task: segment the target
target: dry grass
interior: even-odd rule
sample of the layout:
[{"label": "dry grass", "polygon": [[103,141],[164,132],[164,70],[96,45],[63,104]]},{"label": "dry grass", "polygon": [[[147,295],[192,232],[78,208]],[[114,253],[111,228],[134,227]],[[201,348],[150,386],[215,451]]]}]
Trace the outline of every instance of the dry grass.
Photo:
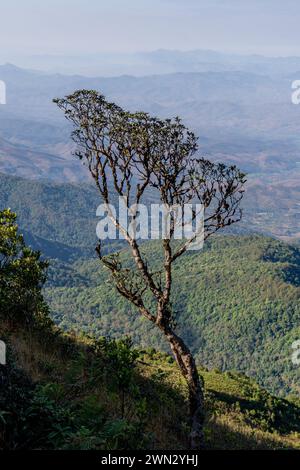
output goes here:
[{"label": "dry grass", "polygon": [[[187,449],[188,424],[187,417],[188,413],[187,392],[186,385],[176,365],[170,361],[166,355],[158,353],[153,355],[146,354],[142,356],[137,368],[135,381],[139,388],[141,397],[147,401],[148,414],[146,428],[152,437],[151,449]],[[226,402],[228,397],[237,403],[245,398],[243,387],[243,381],[225,374],[203,371],[206,385],[208,410],[205,431],[207,449],[300,449],[300,435],[296,433],[285,435],[264,430],[257,426],[250,426],[246,421],[242,411],[236,409]],[[55,382],[64,384],[68,373],[72,372],[72,358],[62,350],[62,345],[67,342],[73,345],[84,354],[88,354],[86,348],[88,341],[83,342],[63,335],[60,339],[46,342],[37,335],[29,332],[25,333],[24,329],[20,329],[9,332],[9,340],[13,348],[18,363],[35,382]],[[104,376],[103,381],[92,387],[88,382],[88,364],[85,365],[77,378],[78,391],[75,400],[81,400],[91,394],[95,395],[108,416],[112,419],[118,419],[120,406],[120,398],[118,394],[111,391]],[[137,402],[128,395],[126,399],[126,409],[127,417],[131,419],[138,419],[136,407]],[[0,334],[7,334],[10,326],[2,324]]]}]

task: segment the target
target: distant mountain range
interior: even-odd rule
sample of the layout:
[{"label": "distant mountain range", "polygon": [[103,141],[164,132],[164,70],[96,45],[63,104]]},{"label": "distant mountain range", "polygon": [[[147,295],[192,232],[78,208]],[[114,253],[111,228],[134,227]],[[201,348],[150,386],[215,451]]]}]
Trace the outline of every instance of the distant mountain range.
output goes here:
[{"label": "distant mountain range", "polygon": [[[98,89],[111,100],[133,111],[141,109],[164,117],[179,115],[199,135],[202,152],[214,151],[217,145],[225,153],[239,154],[246,149],[253,154],[264,151],[268,154],[278,151],[288,153],[288,160],[293,167],[297,162],[299,146],[298,132],[300,119],[300,107],[291,104],[291,77],[287,76],[270,77],[242,71],[227,72],[179,73],[141,77],[124,76],[109,78],[91,78],[76,76],[51,75],[22,69],[8,64],[0,67],[0,78],[7,83],[7,105],[0,107],[0,136],[14,143],[21,143],[47,152],[65,156],[70,149],[69,130],[67,125],[51,100],[80,88]],[[244,158],[242,164],[247,165],[250,158]]]},{"label": "distant mountain range", "polygon": [[65,181],[78,181],[80,177],[84,178],[84,173],[81,167],[74,165],[74,162],[57,155],[49,153],[45,151],[40,151],[27,145],[17,143],[13,143],[1,138],[0,139],[0,168],[2,172],[12,175],[18,175],[24,177],[44,180]]},{"label": "distant mountain range", "polygon": [[65,56],[59,55],[46,55],[18,56],[8,57],[3,50],[0,54],[0,62],[9,60],[22,67],[42,70],[49,73],[78,74],[89,76],[112,76],[128,74],[137,76],[183,72],[197,72],[214,71],[219,72],[241,70],[247,72],[255,72],[263,75],[286,74],[300,71],[300,57],[267,57],[259,55],[244,55],[223,53],[211,50],[194,50],[186,51],[161,49],[148,52],[126,53],[106,53]]},{"label": "distant mountain range", "polygon": [[[172,51],[158,51],[140,56],[156,64],[177,64],[177,69],[168,74],[156,75],[154,67],[152,75],[139,77],[129,76],[92,78],[78,75],[65,75],[25,70],[10,64],[0,66],[0,79],[5,81],[7,86],[7,105],[0,105],[0,171],[11,175],[40,180],[51,180],[55,182],[89,182],[85,169],[71,155],[70,127],[52,102],[53,97],[61,96],[80,88],[96,89],[105,94],[107,98],[131,110],[144,110],[162,117],[179,115],[198,135],[201,154],[211,159],[235,164],[248,173],[249,196],[246,205],[249,221],[258,230],[289,238],[298,237],[300,233],[299,209],[300,205],[300,191],[298,183],[300,175],[300,107],[291,103],[291,84],[293,79],[300,78],[300,58],[267,58],[256,56],[230,56],[209,51],[180,52]],[[198,70],[192,64],[207,63],[207,68]],[[225,65],[217,68],[213,64]]]}]

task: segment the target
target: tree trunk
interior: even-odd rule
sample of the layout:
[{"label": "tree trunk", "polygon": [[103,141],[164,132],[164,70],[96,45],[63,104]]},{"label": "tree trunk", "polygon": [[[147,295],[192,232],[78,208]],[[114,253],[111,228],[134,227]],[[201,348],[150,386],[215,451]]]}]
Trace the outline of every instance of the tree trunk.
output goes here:
[{"label": "tree trunk", "polygon": [[190,450],[198,450],[204,447],[204,436],[203,432],[204,418],[204,395],[201,383],[193,356],[189,349],[181,338],[174,333],[170,327],[160,326],[166,337],[169,343],[177,363],[187,383],[189,392],[189,402],[191,426],[190,439]]}]

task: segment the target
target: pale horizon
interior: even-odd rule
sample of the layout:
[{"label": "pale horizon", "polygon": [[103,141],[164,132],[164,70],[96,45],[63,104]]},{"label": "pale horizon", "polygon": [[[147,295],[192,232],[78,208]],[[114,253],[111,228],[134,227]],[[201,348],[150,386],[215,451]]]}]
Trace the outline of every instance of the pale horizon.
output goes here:
[{"label": "pale horizon", "polygon": [[213,50],[245,55],[254,54],[274,57],[300,56],[300,32],[297,19],[300,12],[300,4],[295,0],[285,0],[284,5],[278,0],[254,0],[249,4],[235,0],[184,0],[154,0],[150,3],[145,0],[123,2],[119,0],[90,0],[88,5],[82,0],[45,0],[42,4],[36,0],[29,0],[25,3],[20,0],[13,0],[1,6],[1,27],[0,32],[1,56],[19,55],[23,56],[42,55],[57,55],[70,56],[88,54],[134,53],[140,51],[148,52],[160,49],[173,50]]}]

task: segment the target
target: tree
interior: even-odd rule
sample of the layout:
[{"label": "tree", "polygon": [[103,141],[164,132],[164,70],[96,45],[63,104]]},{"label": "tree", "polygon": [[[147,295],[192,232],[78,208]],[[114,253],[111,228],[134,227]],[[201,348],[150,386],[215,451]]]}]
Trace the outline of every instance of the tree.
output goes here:
[{"label": "tree", "polygon": [[[196,157],[197,140],[194,134],[184,126],[179,118],[162,120],[142,112],[130,113],[111,103],[95,91],[80,90],[68,96],[54,101],[73,125],[72,139],[78,146],[74,154],[86,163],[104,203],[109,207],[116,195],[123,198],[128,208],[133,204],[139,204],[147,192],[151,191],[151,196],[156,197],[167,207],[176,206],[183,207],[187,204],[196,202],[203,205],[205,210],[204,225],[204,240],[220,229],[239,221],[242,215],[240,205],[246,176],[234,166],[227,166]],[[190,417],[191,421],[190,446],[193,450],[199,448],[203,445],[204,400],[202,385],[193,356],[187,345],[175,331],[173,311],[171,302],[173,265],[191,246],[198,234],[193,235],[182,243],[175,242],[174,236],[177,220],[173,214],[170,218],[170,236],[161,240],[163,251],[163,259],[160,273],[154,272],[143,255],[141,245],[127,228],[122,226],[117,215],[109,213],[115,226],[123,235],[130,248],[135,267],[125,267],[117,254],[103,256],[100,242],[96,249],[99,258],[110,271],[118,292],[135,306],[142,315],[159,328],[169,343],[177,363],[187,383],[189,394]],[[191,220],[195,221],[197,214],[194,209]],[[150,293],[152,300],[150,305],[148,301]]]},{"label": "tree", "polygon": [[41,291],[43,285],[46,279],[46,271],[48,263],[40,259],[40,252],[34,251],[26,246],[23,237],[18,231],[18,227],[16,221],[17,216],[10,209],[6,209],[0,212],[0,315],[7,321],[13,324],[25,324],[29,326],[37,323],[44,326],[52,324],[51,320],[47,316],[48,311],[43,299]]}]

